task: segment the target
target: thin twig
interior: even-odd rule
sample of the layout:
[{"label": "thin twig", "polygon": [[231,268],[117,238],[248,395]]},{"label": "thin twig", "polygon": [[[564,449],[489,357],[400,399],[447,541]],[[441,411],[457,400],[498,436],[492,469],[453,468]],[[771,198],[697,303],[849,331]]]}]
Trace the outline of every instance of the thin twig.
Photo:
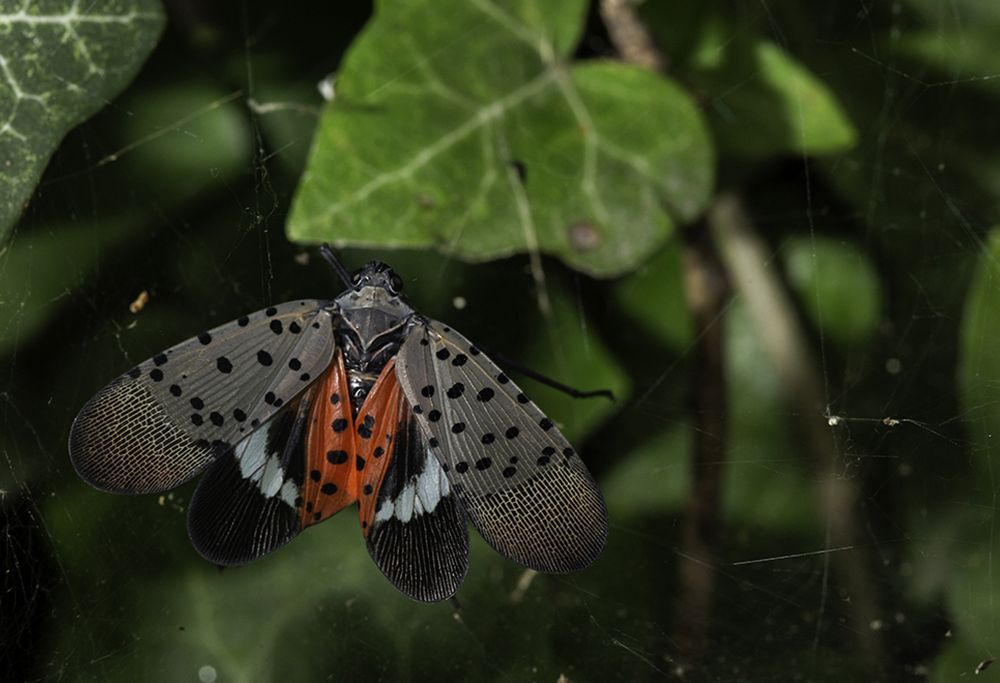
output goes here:
[{"label": "thin twig", "polygon": [[[706,654],[715,593],[717,550],[722,530],[720,509],[727,448],[726,393],[722,315],[729,297],[729,287],[724,269],[714,248],[704,223],[697,223],[686,230],[683,265],[685,296],[696,327],[690,390],[692,405],[694,445],[692,455],[692,479],[681,524],[680,551],[677,572],[677,603],[672,638],[677,647],[676,659],[692,665]],[[625,61],[659,72],[665,71],[668,60],[659,50],[637,14],[633,0],[600,0],[600,11],[611,40]]]},{"label": "thin twig", "polygon": [[715,568],[718,564],[717,550],[722,532],[721,507],[727,448],[726,392],[723,313],[730,295],[726,274],[703,223],[686,231],[683,267],[685,296],[694,322],[697,343],[693,351],[693,366],[690,374],[694,444],[692,456],[692,480],[681,525],[681,551],[678,562],[678,599],[674,635],[681,661],[695,662],[706,654],[715,592]]},{"label": "thin twig", "polygon": [[657,47],[646,28],[635,12],[636,3],[632,0],[600,0],[600,13],[613,43],[624,61],[646,67],[654,71],[664,72],[667,67],[667,59]]}]

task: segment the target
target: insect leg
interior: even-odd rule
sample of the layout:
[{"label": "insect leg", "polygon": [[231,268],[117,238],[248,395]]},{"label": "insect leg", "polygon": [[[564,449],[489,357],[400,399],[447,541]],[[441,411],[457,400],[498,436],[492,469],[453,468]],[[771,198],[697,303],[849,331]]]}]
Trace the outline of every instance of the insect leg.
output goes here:
[{"label": "insect leg", "polygon": [[588,398],[602,396],[607,398],[613,402],[616,400],[613,393],[610,389],[603,389],[587,391],[583,391],[567,385],[521,365],[502,355],[483,349],[485,353],[496,361],[533,379],[565,393],[574,398]]}]

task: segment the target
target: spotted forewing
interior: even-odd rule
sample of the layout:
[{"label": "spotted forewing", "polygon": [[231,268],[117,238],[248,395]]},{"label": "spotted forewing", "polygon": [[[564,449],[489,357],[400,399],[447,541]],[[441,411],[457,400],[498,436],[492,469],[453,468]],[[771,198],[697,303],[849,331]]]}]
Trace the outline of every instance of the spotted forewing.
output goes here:
[{"label": "spotted forewing", "polygon": [[607,535],[607,513],[602,495],[585,465],[558,429],[495,364],[455,330],[434,321],[412,327],[400,351],[397,367],[407,400],[470,520],[486,541],[501,554],[525,566],[542,571],[556,573],[573,571],[591,564],[601,552]]},{"label": "spotted forewing", "polygon": [[245,439],[328,368],[334,348],[330,314],[318,301],[302,300],[271,307],[203,333],[153,356],[108,384],[83,407],[72,425],[69,442],[71,459],[81,477],[98,488],[119,493],[146,493],[170,490],[197,475],[222,452]]}]

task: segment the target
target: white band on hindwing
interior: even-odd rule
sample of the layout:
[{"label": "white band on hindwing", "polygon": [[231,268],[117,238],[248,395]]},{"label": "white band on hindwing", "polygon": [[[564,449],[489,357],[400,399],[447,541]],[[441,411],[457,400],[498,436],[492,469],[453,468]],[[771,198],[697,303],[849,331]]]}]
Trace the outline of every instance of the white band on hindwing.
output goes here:
[{"label": "white band on hindwing", "polygon": [[383,522],[394,517],[404,524],[413,518],[426,513],[432,513],[442,499],[450,494],[450,487],[446,476],[436,458],[431,454],[430,450],[426,450],[423,464],[419,474],[410,478],[395,499],[389,499],[382,502],[375,516],[375,522]]},{"label": "white band on hindwing", "polygon": [[281,453],[267,453],[268,429],[259,429],[238,444],[234,450],[234,456],[239,464],[241,476],[253,482],[264,497],[269,498],[279,495],[282,501],[294,508],[299,492],[294,480],[285,479],[285,473],[281,463]]}]

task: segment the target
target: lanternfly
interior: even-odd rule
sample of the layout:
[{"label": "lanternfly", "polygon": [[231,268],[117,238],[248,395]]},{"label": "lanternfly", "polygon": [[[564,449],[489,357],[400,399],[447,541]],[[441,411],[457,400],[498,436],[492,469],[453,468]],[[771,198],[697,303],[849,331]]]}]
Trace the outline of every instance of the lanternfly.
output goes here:
[{"label": "lanternfly", "polygon": [[583,569],[599,557],[607,536],[607,510],[594,478],[559,430],[490,359],[455,330],[415,312],[401,295],[402,280],[384,263],[372,262],[350,277],[325,246],[322,252],[349,286],[337,299],[290,301],[240,318],[165,350],[109,383],[84,406],[71,427],[68,452],[79,475],[95,487],[117,493],[140,494],[170,490],[206,471],[190,500],[187,527],[195,549],[209,561],[222,565],[240,565],[272,553],[304,530],[357,501],[367,548],[376,565],[399,590],[417,600],[439,601],[455,594],[469,566],[466,517],[495,551],[520,564],[543,572],[560,573]]}]

